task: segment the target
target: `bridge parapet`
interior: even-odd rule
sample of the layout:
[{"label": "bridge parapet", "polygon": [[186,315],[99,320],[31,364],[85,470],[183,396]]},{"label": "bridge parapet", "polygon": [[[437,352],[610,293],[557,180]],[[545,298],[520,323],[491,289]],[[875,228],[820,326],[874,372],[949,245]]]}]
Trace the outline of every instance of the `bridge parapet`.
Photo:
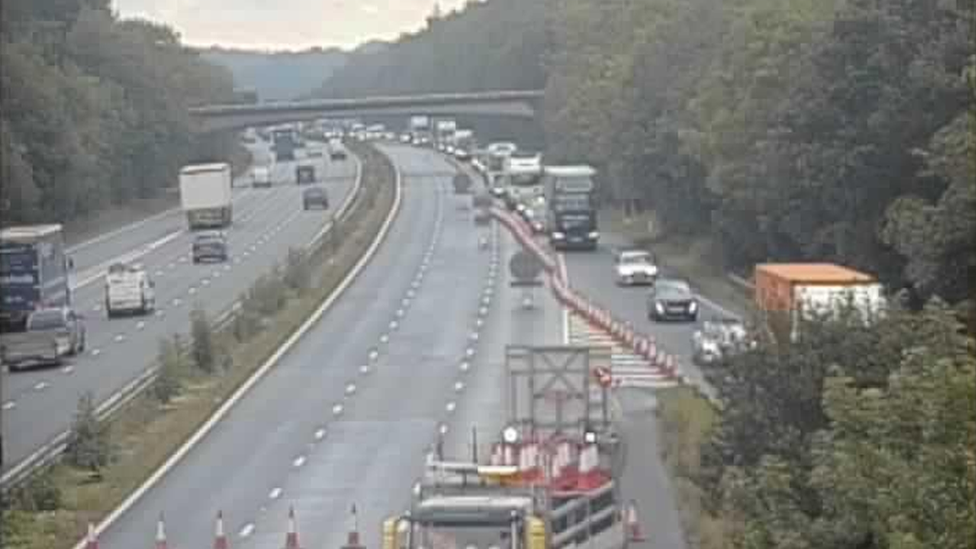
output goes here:
[{"label": "bridge parapet", "polygon": [[211,105],[191,108],[189,112],[201,132],[239,129],[250,126],[301,121],[327,116],[414,115],[491,115],[524,118],[534,118],[544,96],[544,90],[504,90],[483,92],[364,97],[360,98],[264,103],[245,105]]}]

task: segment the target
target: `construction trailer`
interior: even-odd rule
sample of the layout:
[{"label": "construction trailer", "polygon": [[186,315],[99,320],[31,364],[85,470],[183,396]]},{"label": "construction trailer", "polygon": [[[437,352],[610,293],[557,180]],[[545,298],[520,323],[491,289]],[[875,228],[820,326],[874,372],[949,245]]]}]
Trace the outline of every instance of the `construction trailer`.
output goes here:
[{"label": "construction trailer", "polygon": [[483,457],[473,439],[473,459],[449,462],[439,451],[429,454],[425,473],[415,488],[411,508],[384,521],[382,531],[383,549],[444,549],[473,546],[483,549],[561,549],[584,544],[595,549],[617,549],[625,546],[629,540],[617,477],[620,448],[607,411],[607,389],[596,382],[593,372],[603,362],[610,363],[608,351],[574,346],[531,347],[508,346],[506,359],[509,382],[509,411],[506,425]]}]

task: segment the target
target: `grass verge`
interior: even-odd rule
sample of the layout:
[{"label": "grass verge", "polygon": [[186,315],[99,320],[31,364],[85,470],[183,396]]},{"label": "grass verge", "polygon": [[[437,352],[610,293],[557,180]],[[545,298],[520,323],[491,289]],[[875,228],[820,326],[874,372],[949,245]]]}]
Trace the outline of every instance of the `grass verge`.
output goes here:
[{"label": "grass verge", "polygon": [[177,353],[167,374],[167,383],[179,387],[164,404],[153,390],[138,397],[109,422],[114,458],[97,476],[64,463],[52,467],[4,503],[2,540],[4,549],[70,549],[83,536],[88,523],[102,520],[157,469],[310,315],[350,271],[369,246],[390,211],[394,200],[393,169],[387,157],[365,145],[350,145],[362,161],[362,191],[351,212],[316,253],[306,254],[276,270],[281,276],[263,276],[243,298],[243,311],[227,330],[211,334],[218,366],[214,374],[203,369],[186,353]]},{"label": "grass verge", "polygon": [[717,410],[691,387],[682,386],[658,392],[660,438],[662,442],[662,459],[671,477],[684,531],[689,547],[704,549],[724,549],[735,525],[730,519],[711,514],[703,504],[704,493],[695,482],[701,472],[701,448],[719,421]]},{"label": "grass verge", "polygon": [[649,215],[638,216],[627,219],[620,210],[605,210],[600,213],[601,231],[619,236],[635,245],[646,247],[653,250],[663,262],[664,266],[680,276],[691,280],[701,289],[703,293],[737,314],[744,315],[751,311],[752,295],[748,290],[732,282],[720,266],[713,242],[707,237],[662,237],[655,234],[653,217]]}]

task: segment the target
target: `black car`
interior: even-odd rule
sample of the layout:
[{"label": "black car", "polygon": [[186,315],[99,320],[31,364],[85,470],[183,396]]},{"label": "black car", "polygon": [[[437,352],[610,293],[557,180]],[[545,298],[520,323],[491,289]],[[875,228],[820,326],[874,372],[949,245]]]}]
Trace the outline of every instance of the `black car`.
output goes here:
[{"label": "black car", "polygon": [[301,165],[296,168],[296,181],[298,185],[303,185],[315,183],[316,177],[314,166],[308,165]]},{"label": "black car", "polygon": [[329,202],[326,190],[320,187],[313,187],[303,191],[303,210],[309,210],[314,205],[319,207],[322,209],[329,209]]},{"label": "black car", "polygon": [[210,232],[195,236],[192,246],[192,259],[194,264],[199,263],[204,260],[213,261],[227,261],[229,257],[229,250],[226,238],[222,233],[216,232]]},{"label": "black car", "polygon": [[699,301],[692,291],[688,283],[682,280],[661,278],[655,281],[649,293],[647,302],[648,312],[648,318],[655,321],[672,319],[692,321],[697,321],[699,310]]}]

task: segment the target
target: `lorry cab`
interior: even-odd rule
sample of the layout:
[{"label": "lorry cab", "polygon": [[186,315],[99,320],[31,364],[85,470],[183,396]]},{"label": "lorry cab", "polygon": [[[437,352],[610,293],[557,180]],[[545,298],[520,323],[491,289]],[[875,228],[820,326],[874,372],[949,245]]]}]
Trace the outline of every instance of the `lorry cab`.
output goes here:
[{"label": "lorry cab", "polygon": [[147,314],[153,311],[155,307],[155,286],[145,269],[120,263],[111,265],[106,275],[105,296],[105,307],[108,318],[113,318],[119,314],[128,313]]},{"label": "lorry cab", "polygon": [[596,249],[600,235],[598,231],[595,176],[597,172],[590,166],[580,165],[578,166],[545,166],[543,182],[547,207],[547,228],[550,232],[550,242],[555,249],[579,248]]},{"label": "lorry cab", "polygon": [[543,520],[534,513],[534,500],[529,496],[484,495],[480,496],[455,496],[431,497],[414,505],[409,513],[388,519],[383,525],[383,549],[548,549],[546,528]]}]

